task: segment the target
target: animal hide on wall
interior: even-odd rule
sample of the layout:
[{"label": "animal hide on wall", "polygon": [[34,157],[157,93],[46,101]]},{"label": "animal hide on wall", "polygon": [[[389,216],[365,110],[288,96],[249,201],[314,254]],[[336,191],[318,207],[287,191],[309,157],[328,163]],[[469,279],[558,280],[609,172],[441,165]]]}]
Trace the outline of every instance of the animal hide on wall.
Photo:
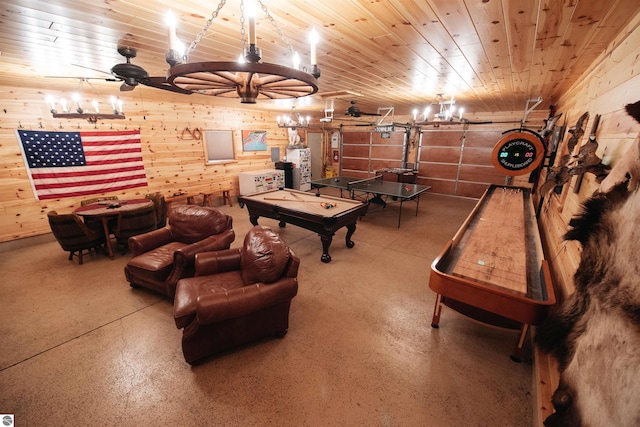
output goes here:
[{"label": "animal hide on wall", "polygon": [[580,264],[574,278],[576,290],[557,313],[552,314],[538,329],[537,340],[540,347],[557,358],[561,372],[560,383],[553,397],[555,412],[544,422],[547,427],[560,426],[640,426],[640,259],[640,191],[629,192],[625,183],[620,183],[608,193],[597,193],[584,204],[581,215],[571,220],[566,239],[579,241],[583,248]]},{"label": "animal hide on wall", "polygon": [[575,291],[538,329],[536,339],[541,349],[553,355],[559,361],[560,383],[553,396],[554,413],[545,420],[546,427],[608,426],[640,426],[640,258],[640,192],[637,185],[640,168],[640,140],[636,140],[627,154],[628,158],[619,162],[592,197],[585,202],[579,215],[570,221],[566,239],[579,241],[582,246],[581,260],[574,277]]}]

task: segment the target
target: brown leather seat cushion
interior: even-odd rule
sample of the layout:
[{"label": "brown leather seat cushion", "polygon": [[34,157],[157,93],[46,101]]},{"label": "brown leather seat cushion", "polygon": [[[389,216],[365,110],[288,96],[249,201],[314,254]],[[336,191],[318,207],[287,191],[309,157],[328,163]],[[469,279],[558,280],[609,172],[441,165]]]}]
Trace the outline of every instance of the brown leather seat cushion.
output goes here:
[{"label": "brown leather seat cushion", "polygon": [[245,286],[240,271],[234,270],[213,275],[203,276],[198,276],[191,278],[182,279],[176,293],[174,301],[174,314],[176,325],[180,328],[184,327],[192,321],[196,313],[196,308],[198,297],[209,293],[224,292]]},{"label": "brown leather seat cushion", "polygon": [[183,247],[188,246],[184,243],[178,242],[171,242],[167,244],[139,255],[131,259],[128,264],[129,269],[136,275],[161,282],[165,280],[170,273],[173,267],[174,255],[175,251]]}]

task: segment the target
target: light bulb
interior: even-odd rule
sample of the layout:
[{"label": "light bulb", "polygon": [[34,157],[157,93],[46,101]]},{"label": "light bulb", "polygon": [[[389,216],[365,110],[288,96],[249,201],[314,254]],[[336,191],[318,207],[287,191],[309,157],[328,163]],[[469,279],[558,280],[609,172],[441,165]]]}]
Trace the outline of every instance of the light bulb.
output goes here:
[{"label": "light bulb", "polygon": [[55,99],[52,95],[48,95],[46,98],[46,102],[49,103],[50,107],[50,109],[52,113],[56,111],[55,104]]},{"label": "light bulb", "polygon": [[318,42],[319,38],[318,34],[315,29],[316,28],[312,28],[312,30],[310,34],[310,62],[312,66],[317,64],[317,57],[316,46]]},{"label": "light bulb", "polygon": [[170,9],[165,16],[165,22],[168,28],[169,50],[176,50],[177,48],[176,22],[176,17]]},{"label": "light bulb", "polygon": [[300,65],[300,58],[297,52],[294,52],[293,59],[293,68],[295,69],[299,69]]}]

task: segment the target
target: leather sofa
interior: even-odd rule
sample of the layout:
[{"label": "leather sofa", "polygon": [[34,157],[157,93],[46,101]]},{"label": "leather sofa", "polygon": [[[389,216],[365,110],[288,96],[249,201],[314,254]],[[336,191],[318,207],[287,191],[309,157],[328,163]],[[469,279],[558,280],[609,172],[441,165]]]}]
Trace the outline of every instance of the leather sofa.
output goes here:
[{"label": "leather sofa", "polygon": [[245,237],[242,248],[196,254],[195,277],[182,279],[178,283],[174,301],[174,316],[176,325],[179,329],[184,328],[182,340],[183,353],[186,361],[192,364],[207,356],[256,340],[272,336],[284,336],[288,329],[290,304],[298,289],[297,275],[299,266],[299,259],[290,247],[270,228],[258,225],[252,228]]},{"label": "leather sofa", "polygon": [[173,299],[178,279],[194,276],[195,255],[200,252],[228,249],[236,237],[232,227],[232,217],[215,208],[190,205],[177,205],[170,210],[168,223],[165,227],[129,238],[128,244],[133,256],[124,269],[126,278],[132,287],[144,287]]}]

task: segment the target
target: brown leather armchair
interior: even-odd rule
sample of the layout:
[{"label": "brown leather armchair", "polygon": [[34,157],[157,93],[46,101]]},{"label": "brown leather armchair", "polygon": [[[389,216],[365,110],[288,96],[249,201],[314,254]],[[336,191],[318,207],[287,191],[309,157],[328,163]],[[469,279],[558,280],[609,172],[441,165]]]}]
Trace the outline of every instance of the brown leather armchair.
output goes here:
[{"label": "brown leather armchair", "polygon": [[252,228],[245,237],[243,247],[214,252],[200,253],[195,256],[196,277],[182,279],[178,282],[174,303],[174,318],[178,328],[184,328],[182,340],[183,353],[186,361],[191,364],[205,357],[248,342],[271,336],[283,336],[287,333],[290,304],[298,289],[297,275],[299,266],[299,259],[290,247],[274,232],[268,227],[258,225]]},{"label": "brown leather armchair", "polygon": [[78,256],[80,266],[83,264],[83,252],[86,250],[95,250],[105,244],[106,240],[102,227],[95,230],[90,229],[76,214],[59,214],[54,210],[47,213],[48,220],[53,234],[63,250],[70,252],[68,260],[72,260],[74,255]]},{"label": "brown leather armchair", "polygon": [[193,277],[195,256],[198,252],[228,249],[235,238],[235,233],[232,228],[232,217],[215,208],[190,205],[179,205],[170,210],[168,226],[129,238],[128,243],[133,256],[125,268],[125,277],[132,287],[143,287],[173,298],[178,280],[185,277]]}]

